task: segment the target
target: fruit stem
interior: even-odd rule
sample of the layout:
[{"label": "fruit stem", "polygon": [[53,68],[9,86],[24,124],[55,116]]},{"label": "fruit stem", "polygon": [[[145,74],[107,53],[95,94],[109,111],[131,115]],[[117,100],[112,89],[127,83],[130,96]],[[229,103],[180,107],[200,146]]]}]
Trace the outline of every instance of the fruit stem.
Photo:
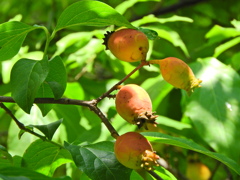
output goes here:
[{"label": "fruit stem", "polygon": [[160,64],[158,63],[162,60],[151,60],[150,59],[149,64]]},{"label": "fruit stem", "polygon": [[121,84],[126,80],[133,74],[138,70],[144,66],[147,65],[149,65],[149,62],[148,62],[144,60],[145,61],[141,61],[141,63],[126,76],[121,80],[117,83],[105,93],[101,95],[101,96],[96,99],[96,103],[98,103],[103,99],[106,97],[108,97],[110,94],[112,92],[117,89],[118,89],[119,85]]}]

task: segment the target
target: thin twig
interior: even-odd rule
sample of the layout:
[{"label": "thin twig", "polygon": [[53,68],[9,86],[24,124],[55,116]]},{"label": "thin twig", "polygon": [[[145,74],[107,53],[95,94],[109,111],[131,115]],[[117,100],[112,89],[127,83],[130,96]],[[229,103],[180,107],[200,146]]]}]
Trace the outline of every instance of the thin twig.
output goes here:
[{"label": "thin twig", "polygon": [[100,96],[100,97],[96,99],[97,104],[98,103],[103,99],[106,97],[107,97],[111,94],[110,93],[117,89],[117,85],[118,86],[124,82],[126,80],[133,74],[138,70],[144,66],[144,65],[148,65],[150,64],[146,61],[141,61],[141,64],[140,64],[126,76],[121,80],[117,83],[105,93]]},{"label": "thin twig", "polygon": [[[194,5],[198,3],[200,3],[206,1],[210,1],[208,0],[179,0],[178,2],[172,5],[166,7],[158,8],[156,10],[149,13],[147,14],[152,14],[156,16],[162,15],[163,14],[170,13],[176,11],[185,7]],[[135,16],[135,17],[130,20],[133,21],[143,18],[142,17],[142,16]]]},{"label": "thin twig", "polygon": [[[93,103],[95,101],[86,101],[73,99],[65,98],[56,99],[52,98],[36,98],[34,101],[35,104],[64,104],[75,105],[79,105],[89,107],[89,105]],[[4,96],[0,96],[0,102],[4,102],[15,103],[15,102],[12,97]]]},{"label": "thin twig", "polygon": [[43,140],[44,141],[46,141],[58,146],[62,148],[64,147],[52,141],[47,139],[46,137],[39,134],[26,127],[25,126],[25,125],[18,120],[11,111],[12,110],[8,109],[1,101],[0,106],[3,110],[4,109],[7,114],[12,118],[19,128],[20,129],[33,135]]},{"label": "thin twig", "polygon": [[160,176],[153,171],[146,171],[153,176],[156,180],[163,180]]},{"label": "thin twig", "polygon": [[[96,105],[96,100],[85,101],[81,100],[71,99],[67,98],[63,98],[55,100],[54,98],[36,98],[34,101],[35,104],[57,104],[74,105],[78,105],[87,107],[96,114],[97,114],[104,124],[108,129],[110,132],[112,136],[112,137],[117,138],[118,134],[117,132],[107,118]],[[0,102],[6,102],[15,103],[15,102],[12,97],[0,96]],[[25,128],[25,126],[20,124],[16,124],[18,125],[20,129]],[[14,118],[14,115],[12,114],[10,110],[9,110],[12,115],[11,117]],[[13,120],[17,123],[20,121],[15,121],[16,119]]]},{"label": "thin twig", "polygon": [[213,170],[212,169],[211,177],[208,179],[211,180],[215,177],[214,176],[221,164],[219,161],[217,161],[215,166]]},{"label": "thin twig", "polygon": [[112,125],[107,118],[97,106],[90,106],[89,108],[96,114],[97,114],[102,121],[105,125],[111,134],[112,137],[116,139],[117,139],[117,138],[119,135],[115,129]]},{"label": "thin twig", "polygon": [[[87,107],[96,114],[97,114],[102,121],[108,129],[113,137],[116,139],[119,135],[107,118],[97,106],[98,103],[103,99],[107,97],[111,97],[113,96],[109,94],[113,91],[133,74],[138,70],[145,65],[149,65],[150,64],[146,61],[141,61],[140,65],[138,66],[133,70],[125,77],[117,83],[110,89],[105,93],[99,97],[99,98],[88,101],[80,100],[65,98],[57,99],[57,100],[53,98],[36,98],[34,101],[35,104],[61,104],[74,105],[78,105]],[[12,117],[20,129],[22,129],[27,132],[28,132],[40,138],[45,140],[46,138],[34,132],[27,128],[15,118],[11,111],[5,106],[1,103],[1,107],[3,107],[8,114]],[[14,99],[10,97],[2,96],[0,96],[0,102],[6,102],[15,103]]]}]

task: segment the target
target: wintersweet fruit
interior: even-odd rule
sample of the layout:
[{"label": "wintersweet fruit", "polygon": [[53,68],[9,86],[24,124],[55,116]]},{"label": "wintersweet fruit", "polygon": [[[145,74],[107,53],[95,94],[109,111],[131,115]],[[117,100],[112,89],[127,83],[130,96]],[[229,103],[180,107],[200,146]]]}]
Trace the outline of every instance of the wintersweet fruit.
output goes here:
[{"label": "wintersweet fruit", "polygon": [[114,147],[114,151],[117,159],[120,163],[129,168],[137,170],[138,169],[145,169],[149,171],[153,169],[153,166],[159,166],[158,162],[156,161],[160,159],[160,158],[153,150],[151,145],[149,141],[142,135],[136,132],[128,132],[118,137],[115,143]]},{"label": "wintersweet fruit", "polygon": [[173,57],[169,57],[161,60],[152,60],[148,62],[151,64],[159,64],[160,66],[160,70],[165,81],[166,81],[172,85],[177,88],[183,89],[187,91],[188,95],[192,95],[191,94],[195,88],[201,87],[200,84],[203,81],[201,80],[196,78],[191,68],[183,61],[177,58]]},{"label": "wintersweet fruit", "polygon": [[188,162],[187,166],[186,175],[189,180],[209,180],[211,176],[211,172],[207,166],[201,162],[199,161],[191,161],[189,162]]},{"label": "wintersweet fruit", "polygon": [[116,105],[116,109],[119,115],[129,123],[138,125],[140,127],[145,126],[147,129],[147,123],[150,123],[154,125],[157,123],[155,121],[157,117],[152,111],[152,103],[150,98],[147,92],[141,87],[135,84],[127,84],[129,85],[120,86],[120,89],[116,95],[115,103]]},{"label": "wintersweet fruit", "polygon": [[144,61],[146,60],[146,56],[149,49],[149,42],[147,37],[143,32],[133,29],[121,29],[114,32],[107,32],[107,34],[105,34],[104,43],[102,43],[106,45],[106,49],[109,49],[115,57],[116,57],[120,60],[128,62]]}]

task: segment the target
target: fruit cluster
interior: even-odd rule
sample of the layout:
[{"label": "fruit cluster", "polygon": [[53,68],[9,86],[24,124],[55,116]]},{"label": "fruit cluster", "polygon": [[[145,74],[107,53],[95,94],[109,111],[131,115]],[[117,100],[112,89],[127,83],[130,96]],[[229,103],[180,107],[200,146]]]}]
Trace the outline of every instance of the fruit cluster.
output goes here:
[{"label": "fruit cluster", "polygon": [[[105,34],[104,43],[102,43],[106,45],[106,49],[109,49],[118,59],[123,61],[130,62],[142,61],[146,62],[146,58],[149,48],[149,44],[147,36],[143,32],[133,29],[121,29],[114,32],[108,32]],[[173,57],[166,57],[168,58],[157,60],[150,60],[147,64],[159,64],[161,73],[165,81],[166,81],[175,87],[186,90],[189,96],[193,91],[194,89],[200,87],[201,80],[196,78],[190,67],[183,61],[177,58]]]},{"label": "fruit cluster", "polygon": [[[200,87],[201,80],[197,79],[189,66],[183,61],[177,58],[171,57],[159,60],[154,60],[146,61],[147,53],[149,49],[149,42],[147,37],[143,32],[133,29],[121,29],[114,32],[108,32],[105,34],[104,43],[106,45],[106,49],[109,49],[115,57],[123,61],[130,62],[143,61],[141,62],[148,65],[153,64],[159,64],[161,73],[165,81],[171,84],[177,88],[184,89],[189,95],[193,92],[194,88]],[[147,92],[139,86],[135,84],[130,84],[126,85],[118,86],[119,91],[116,95],[115,103],[118,114],[129,123],[137,125],[139,128],[143,128],[147,130],[157,128],[155,120],[156,121],[157,116],[152,111],[152,102]],[[154,151],[149,141],[142,135],[136,132],[129,132],[118,137],[116,141],[114,150],[118,161],[128,168],[135,169],[141,169],[152,170],[153,166],[157,166],[159,165],[158,161],[160,158]]]}]

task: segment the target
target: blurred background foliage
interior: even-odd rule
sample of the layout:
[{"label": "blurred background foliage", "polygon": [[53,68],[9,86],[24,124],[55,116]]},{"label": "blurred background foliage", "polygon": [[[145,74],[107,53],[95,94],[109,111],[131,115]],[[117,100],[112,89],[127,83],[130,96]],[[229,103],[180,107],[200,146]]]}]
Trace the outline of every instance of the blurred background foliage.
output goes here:
[{"label": "blurred background foliage", "polygon": [[[128,19],[134,26],[148,28],[158,32],[159,38],[150,41],[150,51],[147,59],[160,59],[171,56],[180,58],[190,65],[198,78],[203,80],[202,88],[196,90],[192,97],[187,97],[186,93],[174,88],[165,82],[159,73],[159,66],[144,67],[134,74],[126,83],[137,83],[147,90],[153,100],[153,109],[160,115],[158,119],[159,127],[166,133],[191,139],[207,148],[226,155],[240,163],[239,151],[240,145],[236,145],[236,141],[240,138],[239,130],[240,126],[239,102],[240,84],[239,74],[240,70],[240,1],[234,0],[223,1],[215,0],[130,0],[126,1],[118,0],[103,0]],[[114,26],[101,28],[86,26],[79,26],[60,31],[52,41],[48,53],[50,58],[57,55],[61,56],[65,64],[68,75],[68,84],[64,96],[72,99],[89,100],[98,97],[131,71],[139,63],[128,63],[119,61],[102,45],[105,32],[116,29]],[[63,123],[54,140],[63,143],[64,140],[76,143],[91,143],[103,140],[112,140],[110,134],[102,124],[100,120],[94,113],[83,107],[55,105],[48,115],[43,117],[37,106],[33,108],[30,115],[26,114],[14,104],[7,105],[13,111],[21,122],[25,124],[46,124],[64,117]],[[12,20],[20,21],[32,25],[45,25],[51,32],[54,28],[58,18],[65,8],[78,0],[43,0],[39,1],[21,0],[0,0],[0,23]],[[41,59],[45,41],[45,34],[40,30],[29,33],[19,53],[12,59],[1,62],[0,81],[0,95],[10,96],[10,89],[9,85],[11,68],[18,59],[23,58]],[[0,109],[0,144],[6,146],[13,155],[22,155],[28,145],[36,138],[30,135],[25,135],[19,140],[16,134],[18,128],[4,112]],[[188,151],[174,147],[162,145],[158,150],[160,155],[166,159],[179,177],[186,172]],[[109,119],[120,134],[131,130],[135,130],[135,126],[127,124],[116,112],[113,99],[105,99],[99,106]],[[231,172],[221,165],[216,172],[213,179],[222,179],[231,176]],[[213,170],[218,163],[204,156],[199,158]],[[72,177],[79,177],[79,174]]]}]

